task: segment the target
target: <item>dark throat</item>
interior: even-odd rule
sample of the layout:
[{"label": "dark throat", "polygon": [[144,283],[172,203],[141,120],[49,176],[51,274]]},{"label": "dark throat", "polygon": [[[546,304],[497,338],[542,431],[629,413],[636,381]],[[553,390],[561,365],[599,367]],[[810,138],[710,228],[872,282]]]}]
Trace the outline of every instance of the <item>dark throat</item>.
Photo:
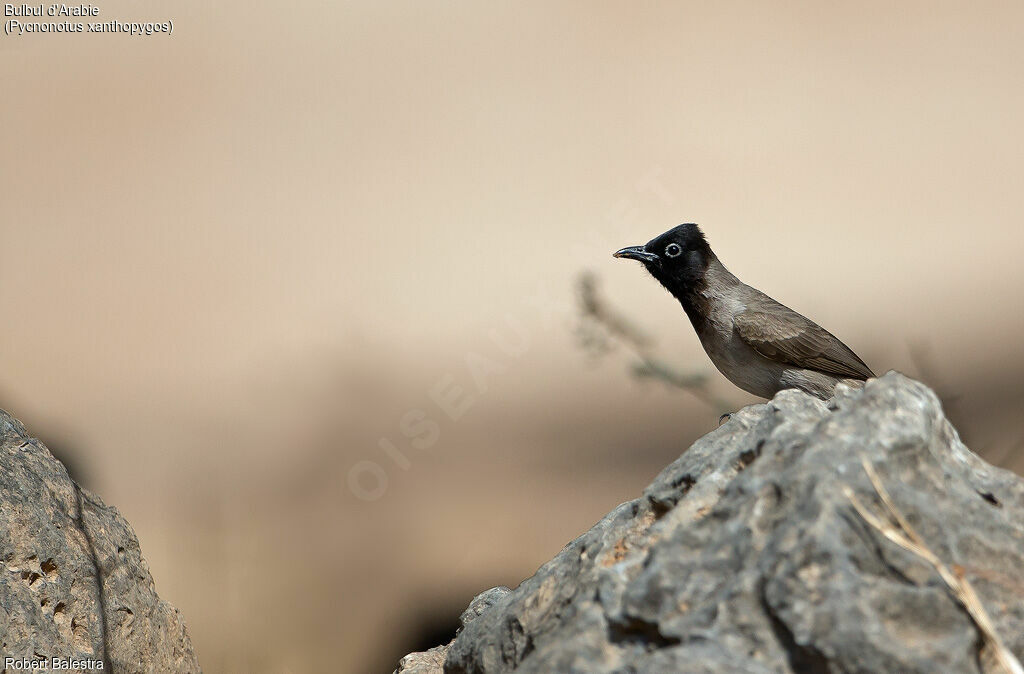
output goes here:
[{"label": "dark throat", "polygon": [[707,286],[707,275],[708,269],[715,257],[710,251],[691,251],[686,262],[679,271],[664,279],[659,279],[666,288],[680,303],[696,331],[700,333],[707,322],[708,307],[707,300],[703,293]]}]

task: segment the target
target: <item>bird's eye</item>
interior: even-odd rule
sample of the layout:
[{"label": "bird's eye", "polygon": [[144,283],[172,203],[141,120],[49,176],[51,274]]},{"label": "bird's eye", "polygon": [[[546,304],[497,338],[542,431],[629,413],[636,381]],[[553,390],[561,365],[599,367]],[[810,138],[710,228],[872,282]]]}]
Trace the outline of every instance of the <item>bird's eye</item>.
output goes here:
[{"label": "bird's eye", "polygon": [[665,256],[672,258],[679,256],[682,252],[682,248],[678,244],[674,243],[671,243],[666,246],[665,251]]}]

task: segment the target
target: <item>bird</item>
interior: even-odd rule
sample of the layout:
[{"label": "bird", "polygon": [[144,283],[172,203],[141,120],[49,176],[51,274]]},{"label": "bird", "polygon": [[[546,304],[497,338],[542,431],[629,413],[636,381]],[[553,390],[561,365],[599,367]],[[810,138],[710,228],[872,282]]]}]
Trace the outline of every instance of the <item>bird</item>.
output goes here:
[{"label": "bird", "polygon": [[769,399],[783,389],[798,389],[823,400],[831,399],[839,382],[858,387],[875,375],[862,359],[834,335],[809,319],[738,279],[720,262],[697,223],[686,223],[677,226],[642,245],[623,248],[614,253],[613,257],[636,260],[680,302],[709,358],[719,371],[736,386],[756,396]]}]

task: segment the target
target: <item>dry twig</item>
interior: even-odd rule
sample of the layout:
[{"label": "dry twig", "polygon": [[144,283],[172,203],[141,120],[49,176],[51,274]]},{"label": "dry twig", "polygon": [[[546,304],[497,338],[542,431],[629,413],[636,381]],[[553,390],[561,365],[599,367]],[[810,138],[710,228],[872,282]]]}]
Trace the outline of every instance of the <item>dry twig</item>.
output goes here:
[{"label": "dry twig", "polygon": [[585,324],[584,328],[601,328],[604,334],[595,334],[592,330],[582,329],[580,335],[582,344],[595,353],[603,353],[609,350],[608,339],[621,344],[631,351],[638,361],[632,369],[637,376],[657,379],[671,386],[687,391],[718,411],[728,411],[736,407],[725,400],[716,396],[708,390],[708,374],[701,372],[681,372],[656,355],[652,339],[624,315],[613,308],[602,298],[598,290],[596,278],[590,272],[580,275],[577,288],[581,311]]}]

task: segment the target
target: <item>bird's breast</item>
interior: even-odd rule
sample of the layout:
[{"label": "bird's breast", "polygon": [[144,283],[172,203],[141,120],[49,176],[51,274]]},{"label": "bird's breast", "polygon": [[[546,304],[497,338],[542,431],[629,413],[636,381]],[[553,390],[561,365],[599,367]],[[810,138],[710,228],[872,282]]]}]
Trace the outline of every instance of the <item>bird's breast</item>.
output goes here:
[{"label": "bird's breast", "polygon": [[770,399],[780,388],[780,380],[785,369],[783,365],[767,359],[759,354],[739,337],[735,329],[732,316],[746,309],[737,301],[712,295],[704,298],[707,302],[707,310],[700,325],[695,325],[698,336],[705,351],[717,369],[736,386],[755,395]]}]

